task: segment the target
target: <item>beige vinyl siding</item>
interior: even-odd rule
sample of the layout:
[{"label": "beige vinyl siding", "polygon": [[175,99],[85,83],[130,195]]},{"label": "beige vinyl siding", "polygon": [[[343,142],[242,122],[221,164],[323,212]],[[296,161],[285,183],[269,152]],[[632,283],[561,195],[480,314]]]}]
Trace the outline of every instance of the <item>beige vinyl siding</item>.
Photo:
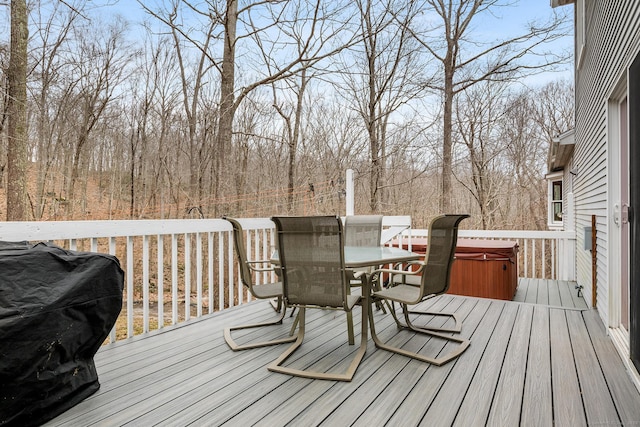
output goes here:
[{"label": "beige vinyl siding", "polygon": [[596,214],[597,250],[597,306],[603,320],[608,319],[608,305],[609,285],[607,276],[608,262],[608,214],[611,202],[608,198],[608,188],[607,103],[616,84],[626,75],[626,71],[639,49],[640,31],[640,0],[585,0],[585,36],[582,62],[576,72],[576,142],[574,161],[579,174],[573,180],[576,209],[577,255],[577,280],[584,288],[587,301],[591,301],[592,272],[591,253],[584,249],[584,228],[591,226],[591,216]]}]

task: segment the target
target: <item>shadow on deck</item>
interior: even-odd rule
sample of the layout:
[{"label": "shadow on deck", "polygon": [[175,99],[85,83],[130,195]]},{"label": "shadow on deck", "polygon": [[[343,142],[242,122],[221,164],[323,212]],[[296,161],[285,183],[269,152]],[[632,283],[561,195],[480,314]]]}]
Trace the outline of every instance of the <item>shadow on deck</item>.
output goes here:
[{"label": "shadow on deck", "polygon": [[[471,346],[460,357],[439,368],[378,349],[370,342],[365,358],[351,383],[311,380],[269,372],[266,366],[284,351],[285,345],[232,353],[225,344],[222,333],[224,326],[274,317],[274,312],[267,302],[255,302],[103,348],[95,358],[102,388],[95,394],[52,421],[48,425],[212,425],[330,425],[495,425],[512,426],[533,424],[542,426],[615,425],[640,424],[640,397],[594,310],[552,307],[551,298],[546,306],[459,296],[444,295],[422,304],[422,308],[455,311],[464,319],[462,335],[471,339]],[[348,346],[344,313],[312,310],[308,314],[306,340],[292,364],[338,370],[357,346]],[[432,353],[447,350],[443,342],[406,332],[398,332],[390,316],[378,311],[375,315],[377,328],[382,338],[391,338],[395,344]],[[287,317],[284,325],[259,332],[261,339],[276,337],[289,329],[292,319]]]}]

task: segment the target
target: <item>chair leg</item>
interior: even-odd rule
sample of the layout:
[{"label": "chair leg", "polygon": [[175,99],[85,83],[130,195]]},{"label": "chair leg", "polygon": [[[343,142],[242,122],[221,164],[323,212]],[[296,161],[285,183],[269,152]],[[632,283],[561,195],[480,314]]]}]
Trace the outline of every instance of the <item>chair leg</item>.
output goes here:
[{"label": "chair leg", "polygon": [[368,338],[367,325],[367,321],[369,310],[366,304],[362,304],[362,324],[361,341],[360,346],[346,371],[342,373],[319,372],[292,368],[283,366],[282,365],[301,345],[303,341],[305,332],[305,307],[300,307],[298,316],[300,322],[296,341],[277,359],[267,367],[270,371],[308,378],[317,379],[339,381],[351,381],[356,371],[366,352]]},{"label": "chair leg", "polygon": [[[462,323],[457,314],[453,313],[428,311],[419,311],[409,310],[405,304],[400,304],[402,308],[405,323],[402,323],[395,312],[393,301],[389,303],[386,299],[385,301],[389,306],[390,311],[399,328],[412,330],[416,332],[436,332],[457,333],[461,332]],[[417,326],[411,321],[409,316],[410,314],[452,317],[456,324],[451,328],[443,328],[424,326]]]},{"label": "chair leg", "polygon": [[278,313],[280,313],[280,311],[283,307],[282,301],[282,297],[278,297],[273,299],[272,300],[271,298],[270,303],[274,310],[275,311]]},{"label": "chair leg", "polygon": [[282,306],[280,317],[275,321],[252,324],[238,326],[225,328],[224,335],[225,340],[228,345],[233,351],[237,351],[286,343],[295,341],[296,337],[292,336],[295,328],[295,323],[292,329],[289,337],[270,341],[263,341],[255,343],[243,344],[238,344],[232,337],[232,332],[237,330],[257,328],[267,326],[281,325],[283,321],[286,312],[286,308]]},{"label": "chair leg", "polygon": [[[466,339],[454,337],[439,333],[426,330],[419,330],[415,331],[448,341],[454,342],[459,344],[452,351],[444,355],[437,357],[431,357],[392,346],[380,340],[376,333],[374,319],[372,312],[370,310],[369,315],[369,321],[372,338],[376,346],[376,347],[412,358],[418,360],[438,366],[440,366],[452,360],[464,352],[470,344],[470,341]],[[398,320],[395,314],[395,310],[391,310],[391,311],[399,326],[403,326]]]},{"label": "chair leg", "polygon": [[346,312],[347,321],[347,325],[348,341],[349,345],[354,345],[355,343],[354,331],[353,326],[353,316],[351,311],[347,311],[349,312]]},{"label": "chair leg", "polygon": [[[408,310],[406,306],[403,305],[403,309],[406,322],[407,326],[411,329],[415,331],[433,331],[444,332],[457,333],[461,332],[462,322],[459,318],[455,313],[440,312],[428,311],[420,311]],[[423,315],[440,316],[453,318],[455,325],[451,328],[443,328],[424,326],[415,326],[409,318],[409,314]]]},{"label": "chair leg", "polygon": [[[380,285],[380,280],[378,276],[377,276],[375,277],[374,277],[372,282],[370,286],[373,291],[379,291],[383,289]],[[383,314],[387,314],[387,312],[385,306],[384,301],[377,300],[375,303],[377,311],[378,310],[382,310]]]}]

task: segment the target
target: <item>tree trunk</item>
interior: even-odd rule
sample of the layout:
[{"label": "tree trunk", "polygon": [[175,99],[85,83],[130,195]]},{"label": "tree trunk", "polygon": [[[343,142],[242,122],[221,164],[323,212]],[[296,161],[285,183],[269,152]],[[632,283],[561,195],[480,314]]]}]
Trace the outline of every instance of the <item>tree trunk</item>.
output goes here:
[{"label": "tree trunk", "polygon": [[[233,122],[235,111],[234,87],[235,71],[235,49],[237,17],[237,0],[228,0],[227,7],[224,33],[224,44],[220,94],[220,106],[218,132],[216,140],[216,146],[215,191],[214,198],[220,198],[221,182],[223,178],[223,169],[225,165],[225,153],[229,148],[232,140]],[[216,206],[215,216],[219,216],[218,206]]]},{"label": "tree trunk", "polygon": [[7,210],[6,217],[8,221],[22,221],[28,219],[27,181],[27,165],[28,161],[27,138],[27,116],[26,112],[27,92],[26,87],[27,65],[28,19],[26,0],[11,0],[11,52],[8,70],[8,96],[9,100],[8,113],[8,140],[7,163],[8,176],[7,187]]},{"label": "tree trunk", "polygon": [[442,193],[440,209],[441,213],[451,213],[452,205],[452,148],[453,144],[452,137],[452,123],[454,90],[453,86],[454,70],[453,55],[448,54],[444,64],[445,70],[444,93],[443,130],[442,161]]}]

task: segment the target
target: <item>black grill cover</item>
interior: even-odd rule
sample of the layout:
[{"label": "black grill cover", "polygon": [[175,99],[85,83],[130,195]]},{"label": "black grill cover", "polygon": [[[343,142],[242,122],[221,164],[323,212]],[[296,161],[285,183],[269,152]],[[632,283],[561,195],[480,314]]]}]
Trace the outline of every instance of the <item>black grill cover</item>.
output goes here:
[{"label": "black grill cover", "polygon": [[103,254],[69,251],[53,245],[41,243],[31,247],[26,242],[18,243],[0,242],[0,426],[19,425],[39,425],[55,417],[78,403],[96,391],[100,387],[93,358],[115,323],[122,306],[123,272],[116,257]]}]

